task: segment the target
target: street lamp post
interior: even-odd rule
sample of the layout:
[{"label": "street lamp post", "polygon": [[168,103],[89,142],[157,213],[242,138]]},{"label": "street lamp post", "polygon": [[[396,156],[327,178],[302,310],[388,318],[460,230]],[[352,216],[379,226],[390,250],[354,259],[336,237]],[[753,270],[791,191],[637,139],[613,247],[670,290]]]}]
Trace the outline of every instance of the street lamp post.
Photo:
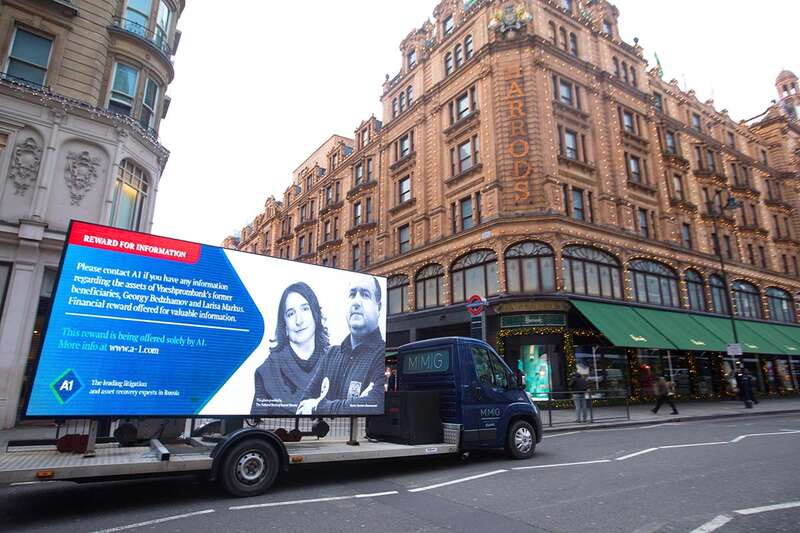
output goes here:
[{"label": "street lamp post", "polygon": [[[724,216],[726,210],[732,211],[741,207],[741,204],[734,197],[729,195],[726,204],[723,206],[721,202],[717,202],[709,200],[707,203],[708,212],[712,219],[714,230],[714,241],[715,251],[719,259],[729,316],[732,328],[734,344],[739,344],[738,335],[733,307],[733,301],[731,289],[729,285],[725,265],[724,258],[721,247],[718,224],[718,219]],[[720,192],[715,196],[720,200]],[[734,368],[736,362],[734,359]]]}]

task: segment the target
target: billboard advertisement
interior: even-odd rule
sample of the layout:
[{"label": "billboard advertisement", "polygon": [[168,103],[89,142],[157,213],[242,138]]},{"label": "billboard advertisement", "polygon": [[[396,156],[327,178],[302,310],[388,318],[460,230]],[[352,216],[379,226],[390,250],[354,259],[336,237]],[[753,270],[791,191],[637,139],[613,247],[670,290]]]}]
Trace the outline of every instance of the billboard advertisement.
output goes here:
[{"label": "billboard advertisement", "polygon": [[386,282],[384,278],[74,221],[68,234],[50,316],[26,410],[27,417],[170,416],[292,416],[296,414],[322,416],[383,414],[384,408],[384,360],[386,325]]}]

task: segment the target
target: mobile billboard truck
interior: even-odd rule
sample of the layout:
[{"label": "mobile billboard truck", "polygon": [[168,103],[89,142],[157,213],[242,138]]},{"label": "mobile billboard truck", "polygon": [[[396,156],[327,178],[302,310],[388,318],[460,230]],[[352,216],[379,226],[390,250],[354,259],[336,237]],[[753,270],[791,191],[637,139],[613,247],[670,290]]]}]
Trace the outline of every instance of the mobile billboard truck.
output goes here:
[{"label": "mobile billboard truck", "polygon": [[[70,225],[40,356],[25,409],[25,417],[63,420],[199,418],[238,418],[239,427],[214,440],[186,435],[172,443],[155,437],[147,446],[125,446],[111,439],[97,443],[94,422],[79,453],[59,453],[65,443],[12,443],[0,456],[0,484],[44,480],[95,481],[157,474],[200,473],[220,481],[229,493],[242,497],[263,492],[292,464],[458,453],[477,448],[505,448],[513,458],[530,458],[542,435],[539,413],[505,364],[487,344],[473,339],[447,338],[412,343],[399,348],[396,391],[385,393],[386,281],[382,277],[318,266],[76,221]],[[296,417],[350,417],[351,440],[301,440],[302,435],[242,426],[241,418]],[[367,439],[358,438],[355,420],[367,416]],[[316,436],[324,436],[325,430],[317,426]]]}]

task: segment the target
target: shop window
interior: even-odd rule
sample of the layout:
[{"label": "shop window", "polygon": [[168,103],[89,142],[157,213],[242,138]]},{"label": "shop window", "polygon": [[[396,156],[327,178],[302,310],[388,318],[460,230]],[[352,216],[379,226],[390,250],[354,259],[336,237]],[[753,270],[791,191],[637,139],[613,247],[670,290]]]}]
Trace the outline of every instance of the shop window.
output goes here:
[{"label": "shop window", "polygon": [[459,303],[476,294],[482,297],[486,297],[496,295],[498,291],[497,262],[495,253],[490,250],[479,250],[462,257],[452,264],[451,272],[453,303]]},{"label": "shop window", "polygon": [[732,283],[732,289],[736,307],[736,315],[745,318],[762,318],[760,300],[760,294],[757,288],[753,285],[743,281],[739,280]]},{"label": "shop window", "polygon": [[612,255],[594,248],[578,246],[571,246],[563,248],[562,257],[564,284],[564,291],[572,293],[618,299],[623,297],[621,285],[621,270],[618,261]]},{"label": "shop window", "polygon": [[[35,321],[32,333],[30,345],[21,388],[22,392],[21,398],[26,398],[33,383],[34,374],[36,369],[36,361],[39,355],[44,335],[44,329],[51,312],[53,293],[55,286],[57,274],[57,270],[50,268],[45,268],[43,275]],[[20,402],[18,414],[21,416],[24,402]],[[4,288],[0,283],[0,291]]]},{"label": "shop window", "polygon": [[127,159],[120,164],[114,189],[109,225],[123,229],[140,230],[141,217],[148,194],[148,179],[145,171]]},{"label": "shop window", "polygon": [[404,275],[399,275],[388,278],[387,283],[388,315],[404,313],[408,310],[407,302],[408,300],[408,277]]},{"label": "shop window", "polygon": [[625,351],[620,349],[590,345],[575,345],[576,371],[586,377],[594,394],[624,397],[628,395],[628,364]]},{"label": "shop window", "polygon": [[529,241],[515,244],[506,251],[505,256],[507,291],[517,293],[521,292],[532,293],[553,291],[555,286],[554,255],[552,248],[542,242]]},{"label": "shop window", "polygon": [[418,272],[415,278],[416,288],[416,309],[422,309],[438,307],[444,305],[444,270],[442,266],[438,264],[433,264],[425,267]]},{"label": "shop window", "polygon": [[[785,322],[795,322],[794,303],[790,294],[784,290],[772,287],[766,289],[766,293],[770,315],[770,319],[774,321]],[[0,278],[0,283],[3,281]]]},{"label": "shop window", "polygon": [[698,311],[706,311],[704,287],[703,279],[699,273],[693,270],[687,270],[684,277],[686,283],[689,308]]},{"label": "shop window", "polygon": [[729,314],[728,300],[726,290],[726,284],[722,277],[717,275],[713,275],[709,277],[709,282],[711,290],[713,310],[715,313],[724,314]]},{"label": "shop window", "polygon": [[629,262],[628,281],[633,291],[634,298],[637,302],[674,307],[679,307],[677,275],[671,269],[657,262],[646,260],[633,260]]}]

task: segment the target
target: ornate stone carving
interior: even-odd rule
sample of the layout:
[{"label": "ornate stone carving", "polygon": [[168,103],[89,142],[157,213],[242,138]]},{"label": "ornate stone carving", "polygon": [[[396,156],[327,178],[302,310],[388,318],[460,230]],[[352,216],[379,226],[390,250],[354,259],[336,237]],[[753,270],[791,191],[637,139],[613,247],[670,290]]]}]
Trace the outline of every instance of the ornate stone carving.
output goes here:
[{"label": "ornate stone carving", "polygon": [[92,158],[88,151],[83,151],[78,153],[73,152],[69,152],[66,159],[65,180],[70,193],[71,201],[71,205],[79,205],[87,193],[91,190],[98,178],[97,168],[100,162],[100,158]]},{"label": "ornate stone carving", "polygon": [[17,144],[14,149],[8,177],[13,182],[15,189],[15,195],[19,195],[23,196],[32,183],[36,180],[40,166],[42,149],[38,145],[34,138],[28,137],[22,142]]},{"label": "ornate stone carving", "polygon": [[497,32],[507,39],[512,39],[522,30],[525,25],[533,20],[533,16],[527,11],[524,4],[512,5],[514,4],[506,4],[500,9],[496,10],[489,24],[489,29]]}]

